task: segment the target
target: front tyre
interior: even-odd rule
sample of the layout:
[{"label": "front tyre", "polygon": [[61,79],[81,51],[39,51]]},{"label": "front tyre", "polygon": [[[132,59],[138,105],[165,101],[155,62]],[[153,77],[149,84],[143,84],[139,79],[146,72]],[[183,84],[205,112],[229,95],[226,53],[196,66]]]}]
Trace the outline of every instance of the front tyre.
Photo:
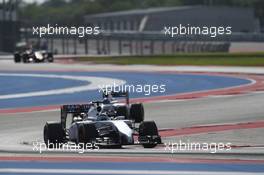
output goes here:
[{"label": "front tyre", "polygon": [[157,146],[157,144],[161,143],[161,139],[158,133],[158,130],[156,125],[154,121],[144,121],[146,122],[142,122],[139,127],[139,141],[143,146],[145,148],[153,148]]},{"label": "front tyre", "polygon": [[137,123],[143,122],[144,120],[144,108],[142,103],[135,103],[137,104],[132,104],[130,107],[130,119],[134,120]]},{"label": "front tyre", "polygon": [[63,128],[61,124],[62,123],[56,122],[47,122],[44,127],[44,131],[43,133],[44,137],[44,141],[47,147],[50,148],[56,148],[60,147],[63,142],[64,144],[65,137],[65,133]]}]

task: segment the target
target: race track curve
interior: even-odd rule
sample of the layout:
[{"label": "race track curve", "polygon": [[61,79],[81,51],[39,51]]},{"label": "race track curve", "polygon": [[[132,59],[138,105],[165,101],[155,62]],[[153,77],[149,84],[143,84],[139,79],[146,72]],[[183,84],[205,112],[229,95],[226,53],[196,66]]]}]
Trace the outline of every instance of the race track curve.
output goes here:
[{"label": "race track curve", "polygon": [[[214,161],[216,166],[211,166],[212,174],[218,174],[214,171],[224,170],[233,171],[235,170],[246,173],[245,168],[250,172],[263,172],[260,166],[254,164],[264,164],[263,147],[264,143],[262,134],[264,130],[261,123],[264,119],[264,93],[261,91],[251,91],[247,89],[246,93],[232,93],[222,96],[220,92],[208,97],[205,92],[203,98],[187,99],[182,98],[157,100],[147,101],[149,102],[144,104],[146,113],[146,120],[155,120],[159,128],[164,129],[179,129],[190,128],[190,134],[184,134],[173,137],[168,137],[164,138],[165,143],[171,139],[187,139],[205,141],[216,141],[231,142],[235,145],[242,145],[259,146],[254,148],[238,149],[238,154],[203,154],[181,153],[174,155],[178,163],[182,161],[191,163],[190,168],[193,162],[199,163],[192,168],[195,171],[208,171],[208,165]],[[85,82],[60,78],[51,80],[47,78],[43,78],[41,82],[31,77],[24,77],[18,80],[16,85],[13,84],[17,80],[4,76],[0,76],[1,81],[10,82],[0,90],[0,101],[1,106],[0,113],[1,121],[0,138],[2,138],[0,146],[0,160],[4,161],[7,157],[17,155],[28,158],[27,160],[41,159],[41,157],[61,157],[62,153],[48,154],[40,154],[32,152],[32,142],[38,140],[42,140],[42,130],[46,121],[59,119],[60,112],[58,109],[58,104],[77,102],[85,102],[88,95],[92,100],[101,96],[92,96],[97,90],[86,91],[77,92],[77,94],[62,94],[42,96],[14,98],[1,98],[5,95],[10,95],[8,85],[14,94],[22,94],[55,89],[63,89],[75,86],[89,85],[92,82]],[[74,65],[72,66],[60,64],[22,65],[15,65],[9,61],[4,61],[3,66],[0,70],[1,74],[37,74],[67,76],[89,76],[109,78],[114,78],[123,83],[124,80],[127,83],[158,83],[154,80],[159,80],[158,82],[166,83],[168,90],[164,96],[171,95],[175,97],[180,94],[188,94],[193,91],[210,90],[221,88],[226,88],[232,86],[247,86],[252,83],[251,77],[232,75],[217,75],[210,73],[205,74],[201,72],[193,74],[191,70],[184,72],[179,72],[175,67],[175,72],[167,71],[157,72],[147,67],[144,73],[140,72],[133,67],[121,73],[122,69],[118,70],[114,65],[113,70],[109,70],[111,66],[106,71],[104,65],[98,66],[95,71],[92,65]],[[144,156],[168,158],[172,161],[176,160],[170,154],[162,152],[163,148],[152,150],[146,152],[139,146],[132,147],[128,146],[121,150],[104,150],[99,156],[105,155],[106,152],[115,159],[116,156]],[[245,128],[233,127],[238,129],[232,129],[220,132],[216,130],[207,130],[195,134],[194,127],[210,126],[219,125],[238,124],[243,122]],[[20,113],[13,108],[30,108],[38,106],[52,105],[55,107],[47,110],[37,111],[29,111]],[[70,161],[71,156],[83,157],[88,159],[90,155],[97,157],[97,153],[89,153],[85,154],[69,153],[69,157],[64,159]],[[229,167],[220,163],[235,161],[241,165]],[[35,168],[44,168],[46,164],[36,165]],[[246,164],[249,165],[253,163],[255,168],[246,168]],[[16,87],[21,86],[27,88],[32,88],[29,92],[28,89],[20,89]],[[165,165],[160,165],[163,171],[169,164]],[[187,83],[196,85],[185,88]],[[24,81],[31,82],[30,85],[21,83]],[[176,170],[187,170],[179,166]],[[142,94],[138,96],[132,94],[132,97],[142,97]],[[27,168],[27,166],[21,163],[21,167]],[[205,165],[198,165],[204,160]],[[13,168],[14,164],[5,165]],[[257,125],[251,122],[257,122],[261,125]],[[10,107],[13,110],[5,110]],[[174,169],[170,169],[172,172],[167,173],[173,173]],[[46,84],[45,89],[42,84]],[[122,173],[128,173],[128,172],[120,171]],[[243,163],[242,160],[248,160]],[[72,174],[78,174],[77,171]],[[184,86],[180,87],[183,82]],[[110,75],[108,71],[112,71]],[[85,92],[85,96],[81,95]],[[160,152],[155,155],[158,150]],[[134,174],[138,172],[130,172]],[[161,161],[156,159],[154,161]]]}]

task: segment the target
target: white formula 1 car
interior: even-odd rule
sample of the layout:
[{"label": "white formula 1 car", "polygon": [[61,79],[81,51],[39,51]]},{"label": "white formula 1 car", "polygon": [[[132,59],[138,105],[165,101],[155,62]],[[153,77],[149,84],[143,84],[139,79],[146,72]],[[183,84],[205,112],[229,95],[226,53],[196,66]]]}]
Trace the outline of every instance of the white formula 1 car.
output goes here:
[{"label": "white formula 1 car", "polygon": [[26,43],[18,43],[16,47],[16,51],[14,54],[14,62],[17,63],[23,62],[26,63],[32,63],[49,62],[53,62],[54,60],[53,53],[43,49],[37,49],[29,48]]},{"label": "white formula 1 car", "polygon": [[[123,145],[132,145],[137,143],[143,145],[144,148],[152,148],[161,143],[161,137],[159,136],[157,127],[154,121],[144,121],[144,109],[142,103],[129,104],[128,92],[109,92],[103,94],[104,100],[91,102],[87,104],[83,104],[65,105],[61,106],[61,122],[47,122],[44,128],[44,141],[48,147],[50,143],[57,144],[62,143],[73,142],[79,144],[93,143],[100,147],[112,147],[119,148]],[[126,103],[120,103],[113,98],[126,97]],[[68,127],[66,127],[67,115],[72,113],[72,118]],[[135,143],[134,136],[138,136],[138,142]],[[138,127],[136,125],[140,123]]]}]

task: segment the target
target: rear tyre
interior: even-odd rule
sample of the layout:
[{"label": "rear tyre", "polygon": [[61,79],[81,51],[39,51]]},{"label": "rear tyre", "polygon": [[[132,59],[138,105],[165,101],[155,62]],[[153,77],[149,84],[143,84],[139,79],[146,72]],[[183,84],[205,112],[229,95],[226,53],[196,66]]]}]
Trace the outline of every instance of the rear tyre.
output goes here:
[{"label": "rear tyre", "polygon": [[23,54],[22,57],[24,63],[28,63],[29,61],[29,56],[27,54]]},{"label": "rear tyre", "polygon": [[[144,138],[144,143],[142,144],[144,148],[154,148],[157,144],[157,143],[161,142],[160,139],[158,132],[157,126],[156,125],[154,121],[144,121],[146,122],[142,122],[139,127],[139,137]],[[152,140],[153,138],[151,137],[155,137],[156,139],[156,140]],[[145,143],[146,140],[148,140],[147,142],[149,143]],[[149,141],[148,138],[151,138]],[[158,138],[160,140],[157,140]]]},{"label": "rear tyre", "polygon": [[130,108],[130,119],[134,120],[136,123],[140,123],[140,122],[144,121],[144,108],[142,103],[138,103],[136,104],[132,104]]},{"label": "rear tyre", "polygon": [[91,124],[87,124],[89,125],[81,125],[78,129],[78,135],[77,144],[84,144],[91,143],[97,136],[98,135],[95,125]]},{"label": "rear tyre", "polygon": [[65,135],[65,133],[61,124],[62,123],[56,122],[47,122],[44,127],[44,133],[43,131],[44,137],[44,141],[47,147],[52,148],[56,147],[56,148],[61,146],[62,143],[64,143]]},{"label": "rear tyre", "polygon": [[116,111],[116,115],[119,116],[124,116],[126,120],[127,118],[128,120],[128,111],[127,106],[118,106]]},{"label": "rear tyre", "polygon": [[48,53],[47,58],[48,62],[54,62],[54,58],[52,53]]},{"label": "rear tyre", "polygon": [[14,62],[17,63],[21,62],[21,58],[19,53],[15,53],[14,56]]}]

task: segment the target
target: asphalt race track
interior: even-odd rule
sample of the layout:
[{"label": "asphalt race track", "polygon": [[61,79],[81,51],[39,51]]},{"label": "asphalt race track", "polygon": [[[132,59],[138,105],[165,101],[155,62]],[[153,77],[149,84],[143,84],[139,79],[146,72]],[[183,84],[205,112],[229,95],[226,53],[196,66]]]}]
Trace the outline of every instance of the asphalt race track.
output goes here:
[{"label": "asphalt race track", "polygon": [[[155,67],[135,68],[135,66],[122,67],[107,65],[97,66],[93,65],[65,64],[58,63],[52,64],[15,64],[10,61],[0,61],[0,79],[1,83],[0,94],[0,114],[1,120],[0,136],[1,140],[0,147],[0,173],[20,174],[21,172],[35,174],[41,173],[50,174],[66,173],[73,174],[155,174],[179,174],[183,173],[188,174],[200,174],[260,174],[264,172],[263,166],[264,162],[264,143],[263,138],[264,118],[264,94],[262,90],[255,91],[254,84],[260,84],[257,88],[262,87],[263,80],[256,82],[257,78],[264,78],[258,72],[262,72],[257,68],[258,76],[255,81],[252,75],[212,73],[224,68],[207,71],[208,67],[202,72],[200,67],[198,71],[192,67],[186,71],[176,70],[172,72],[173,67],[164,67],[156,69]],[[232,142],[233,149],[229,152],[221,152],[214,154],[206,152],[192,151],[180,151],[173,154],[165,151],[162,145],[155,149],[145,150],[139,146],[128,146],[121,149],[92,151],[81,154],[74,152],[61,153],[61,151],[47,152],[40,154],[32,149],[33,141],[42,141],[42,130],[46,121],[59,119],[58,105],[66,103],[81,103],[100,98],[97,87],[98,83],[110,83],[115,80],[119,85],[126,83],[131,84],[166,84],[166,93],[155,93],[147,97],[142,93],[131,94],[131,98],[137,98],[133,101],[145,101],[146,120],[155,120],[161,130],[161,134],[165,143],[170,141],[179,139],[204,142]],[[235,72],[243,72],[242,68],[234,68]],[[198,93],[200,98],[189,98],[193,96]],[[246,92],[238,93],[244,89]],[[124,163],[120,167],[120,161]],[[78,163],[72,164],[73,160]],[[251,68],[253,74],[255,69]],[[233,93],[222,93],[229,91]],[[103,163],[104,168],[100,169]],[[245,72],[250,72],[249,68]],[[143,161],[147,163],[138,163]]]}]

